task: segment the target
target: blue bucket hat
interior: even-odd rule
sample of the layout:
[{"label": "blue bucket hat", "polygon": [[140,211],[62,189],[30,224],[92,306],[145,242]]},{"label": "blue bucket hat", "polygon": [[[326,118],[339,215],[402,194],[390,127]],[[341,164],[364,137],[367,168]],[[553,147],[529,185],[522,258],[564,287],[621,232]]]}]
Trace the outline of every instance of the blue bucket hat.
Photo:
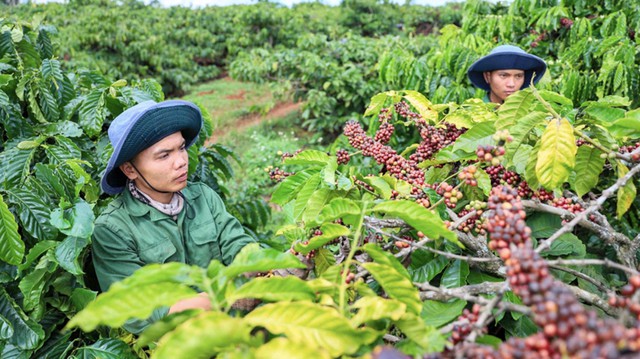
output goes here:
[{"label": "blue bucket hat", "polygon": [[542,78],[546,70],[546,63],[539,57],[527,53],[519,47],[511,45],[501,45],[496,47],[487,55],[479,59],[470,66],[467,72],[468,77],[473,85],[486,91],[490,91],[490,85],[485,81],[483,73],[503,69],[516,69],[525,71],[525,80],[522,88],[529,87],[534,71],[536,75],[533,82],[536,83]]},{"label": "blue bucket hat", "polygon": [[163,102],[145,101],[132,107],[123,112],[113,120],[108,130],[108,136],[113,147],[113,151],[101,181],[101,186],[104,192],[110,195],[121,193],[126,183],[127,178],[118,166],[132,159],[139,153],[166,137],[176,132],[180,131],[185,139],[187,148],[196,141],[203,122],[200,109],[192,103],[180,100],[171,100]]}]

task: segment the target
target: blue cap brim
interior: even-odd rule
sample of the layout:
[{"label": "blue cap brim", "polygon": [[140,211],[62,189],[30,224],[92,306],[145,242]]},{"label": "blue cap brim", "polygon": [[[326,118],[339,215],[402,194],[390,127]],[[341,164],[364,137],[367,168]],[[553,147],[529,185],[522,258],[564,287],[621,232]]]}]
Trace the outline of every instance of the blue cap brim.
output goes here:
[{"label": "blue cap brim", "polygon": [[101,187],[105,193],[112,195],[122,192],[126,183],[126,177],[118,166],[132,159],[139,153],[166,137],[177,132],[182,132],[187,148],[195,143],[202,126],[202,116],[198,107],[189,102],[178,100],[172,100],[159,103],[147,104],[143,103],[135,106],[124,112],[113,121],[111,127],[118,127],[113,131],[121,131],[115,140],[110,127],[110,136],[114,150],[108,163],[101,181]]},{"label": "blue cap brim", "polygon": [[488,55],[479,59],[471,65],[467,72],[468,77],[473,85],[486,91],[490,90],[489,84],[484,79],[484,72],[487,72],[504,69],[515,69],[525,71],[525,81],[522,88],[526,88],[530,85],[532,76],[535,73],[534,83],[537,83],[542,77],[546,71],[546,63],[540,58],[534,55],[518,52],[501,52]]}]

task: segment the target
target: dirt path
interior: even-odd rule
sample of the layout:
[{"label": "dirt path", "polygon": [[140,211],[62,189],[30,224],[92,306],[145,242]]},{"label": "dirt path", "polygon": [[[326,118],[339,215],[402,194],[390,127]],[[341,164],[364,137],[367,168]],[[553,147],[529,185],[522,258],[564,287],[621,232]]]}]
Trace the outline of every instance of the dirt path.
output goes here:
[{"label": "dirt path", "polygon": [[257,114],[253,114],[239,118],[235,124],[231,127],[218,128],[207,142],[208,143],[214,143],[225,136],[227,134],[232,131],[242,132],[267,120],[284,117],[290,114],[290,113],[298,111],[301,107],[303,103],[282,102],[277,104],[265,115]]}]

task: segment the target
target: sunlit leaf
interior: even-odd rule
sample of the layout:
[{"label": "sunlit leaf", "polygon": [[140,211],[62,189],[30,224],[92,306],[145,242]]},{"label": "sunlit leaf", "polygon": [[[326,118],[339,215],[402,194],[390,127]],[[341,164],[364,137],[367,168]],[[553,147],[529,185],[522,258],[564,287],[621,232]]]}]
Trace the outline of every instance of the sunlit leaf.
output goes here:
[{"label": "sunlit leaf", "polygon": [[164,335],[158,343],[158,347],[153,353],[151,358],[158,359],[205,359],[213,357],[224,348],[230,347],[249,342],[251,327],[239,318],[232,318],[223,313],[210,311],[201,313],[195,317],[187,320],[181,324],[174,330]]},{"label": "sunlit leaf", "polygon": [[255,326],[265,327],[270,332],[274,334],[283,334],[293,342],[304,344],[311,350],[319,348],[326,350],[334,357],[346,354],[354,354],[358,349],[362,342],[356,330],[352,328],[347,319],[338,313],[335,309],[308,302],[278,302],[280,303],[268,304],[257,308],[246,316],[245,320]]},{"label": "sunlit leaf", "polygon": [[276,337],[258,348],[255,353],[255,359],[271,359],[294,358],[319,359],[330,359],[331,357],[329,353],[323,349],[319,348],[311,350],[305,345],[303,343],[295,342],[284,337]]},{"label": "sunlit leaf", "polygon": [[292,157],[285,159],[284,163],[288,165],[296,165],[294,164],[303,165],[327,165],[329,162],[331,157],[325,152],[320,151],[316,150],[305,150]]},{"label": "sunlit leaf", "polygon": [[130,318],[146,319],[150,316],[153,310],[165,306],[171,306],[180,300],[196,296],[197,292],[186,284],[192,270],[190,266],[181,263],[174,262],[165,264],[152,264],[139,269],[130,276],[119,282],[114,283],[108,291],[101,294],[83,310],[74,316],[67,325],[68,328],[79,327],[86,331],[91,331],[99,325],[107,325],[113,327],[120,327]]},{"label": "sunlit leaf", "polygon": [[554,189],[558,188],[568,179],[571,172],[575,166],[577,148],[573,132],[573,128],[567,119],[558,120],[553,119],[549,121],[540,141],[541,145],[537,155],[537,161],[535,171],[541,185],[548,189]]},{"label": "sunlit leaf", "polygon": [[406,305],[400,301],[392,299],[386,299],[377,296],[373,297],[364,297],[358,300],[352,307],[358,309],[357,313],[351,320],[352,326],[357,327],[366,322],[384,319],[398,320],[403,317],[406,311]]},{"label": "sunlit leaf", "polygon": [[[619,218],[623,216],[628,210],[636,197],[637,191],[635,185],[632,180],[628,180],[626,184],[619,189],[617,193],[617,202],[616,213]],[[618,178],[624,177],[630,170],[623,164],[619,162],[617,168],[617,172]]]},{"label": "sunlit leaf", "polygon": [[453,146],[453,152],[461,150],[467,153],[475,153],[478,147],[478,146],[491,144],[494,142],[492,138],[496,131],[493,122],[483,122],[475,125],[459,137],[455,142]]},{"label": "sunlit leaf", "polygon": [[371,115],[376,115],[379,113],[388,97],[387,93],[382,92],[372,97],[368,107],[367,108],[364,114],[365,118]]},{"label": "sunlit leaf", "polygon": [[368,243],[363,246],[363,248],[371,258],[375,262],[381,264],[387,265],[392,267],[408,279],[411,279],[410,275],[408,271],[405,267],[392,253],[385,251],[378,245],[372,243]]},{"label": "sunlit leaf", "polygon": [[331,223],[325,223],[320,227],[320,231],[322,231],[322,235],[315,236],[309,239],[308,243],[301,243],[299,242],[295,243],[294,248],[298,253],[306,254],[313,250],[319,248],[337,238],[343,236],[347,236],[351,234],[351,231],[346,227],[339,224]]},{"label": "sunlit leaf", "polygon": [[395,323],[398,328],[410,339],[418,344],[428,352],[441,352],[444,348],[445,340],[442,334],[436,329],[434,327],[425,325],[424,321],[418,316],[414,314],[407,313],[403,318]]},{"label": "sunlit leaf", "polygon": [[272,277],[264,277],[256,278],[243,285],[226,298],[228,302],[232,303],[239,299],[246,298],[252,298],[270,302],[281,301],[310,300],[314,299],[315,295],[311,287],[303,280],[294,276],[281,277],[277,276]]},{"label": "sunlit leaf", "polygon": [[524,145],[527,144],[527,139],[534,134],[536,129],[543,123],[547,115],[546,113],[536,111],[528,114],[516,122],[512,127],[508,128],[509,133],[512,138],[511,142],[507,143],[506,148],[505,159],[515,162],[514,158]]},{"label": "sunlit leaf", "polygon": [[269,248],[265,249],[261,249],[257,243],[253,243],[245,246],[236,256],[234,260],[230,265],[223,269],[224,274],[230,279],[242,273],[259,272],[267,272],[275,269],[298,268],[306,268],[306,266],[298,259],[290,253],[283,253]]},{"label": "sunlit leaf", "polygon": [[404,275],[400,273],[392,266],[375,263],[363,263],[362,265],[373,277],[385,291],[389,297],[400,301],[407,305],[407,309],[408,311],[417,315],[420,313],[422,306],[418,291],[411,281]]},{"label": "sunlit leaf", "polygon": [[398,217],[417,230],[422,232],[429,237],[435,239],[441,236],[462,247],[462,244],[458,241],[457,236],[446,227],[440,217],[424,207],[412,201],[401,200],[380,203],[372,209],[376,212],[383,212],[391,216]]},{"label": "sunlit leaf", "polygon": [[309,179],[318,175],[319,170],[307,170],[305,171],[301,171],[284,179],[277,187],[272,196],[271,201],[276,204],[283,205],[292,200],[309,180]]},{"label": "sunlit leaf", "polygon": [[432,104],[424,95],[417,91],[406,90],[403,98],[407,100],[418,112],[422,116],[424,120],[428,122],[433,123],[437,120],[438,116],[438,112],[431,108]]}]

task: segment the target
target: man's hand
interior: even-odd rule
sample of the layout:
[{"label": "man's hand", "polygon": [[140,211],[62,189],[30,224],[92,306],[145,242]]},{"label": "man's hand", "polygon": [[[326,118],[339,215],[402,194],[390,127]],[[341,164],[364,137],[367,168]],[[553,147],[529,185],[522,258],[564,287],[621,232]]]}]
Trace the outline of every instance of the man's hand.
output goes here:
[{"label": "man's hand", "polygon": [[196,297],[182,300],[170,307],[168,314],[173,314],[171,313],[180,312],[189,309],[198,309],[211,310],[211,303],[207,293],[202,292]]}]

